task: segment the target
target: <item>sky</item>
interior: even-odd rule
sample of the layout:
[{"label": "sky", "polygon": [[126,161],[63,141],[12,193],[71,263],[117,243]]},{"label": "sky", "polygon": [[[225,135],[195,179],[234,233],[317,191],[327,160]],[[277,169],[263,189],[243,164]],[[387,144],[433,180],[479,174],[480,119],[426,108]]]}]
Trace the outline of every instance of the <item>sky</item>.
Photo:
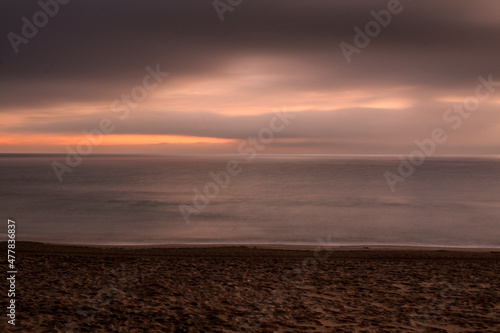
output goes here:
[{"label": "sky", "polygon": [[[5,0],[0,5],[0,153],[66,153],[69,147],[91,143],[94,153],[212,154],[237,153],[239,144],[263,132],[277,112],[290,114],[290,121],[283,130],[274,132],[272,140],[267,140],[261,153],[284,154],[409,154],[418,147],[414,141],[432,139],[433,130],[442,128],[447,139],[436,144],[436,155],[500,155],[500,60],[500,4],[497,0],[453,1],[304,0],[129,1],[61,0],[23,1]],[[489,96],[474,100],[480,76],[493,83],[478,89]],[[88,142],[84,132],[102,133],[98,140]],[[464,100],[473,104],[473,111],[463,112]],[[376,23],[372,10],[387,21]],[[98,132],[103,118],[108,132]],[[40,14],[45,6],[51,15]],[[359,30],[366,36],[356,39]]]}]

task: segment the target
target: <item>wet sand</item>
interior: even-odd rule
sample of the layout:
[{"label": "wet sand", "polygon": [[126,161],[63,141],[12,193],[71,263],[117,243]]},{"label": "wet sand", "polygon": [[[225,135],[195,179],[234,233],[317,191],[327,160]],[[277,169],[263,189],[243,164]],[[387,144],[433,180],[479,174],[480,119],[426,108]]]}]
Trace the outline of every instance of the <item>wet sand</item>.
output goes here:
[{"label": "wet sand", "polygon": [[[125,247],[93,247],[53,245],[19,242],[17,246],[16,327],[8,325],[4,311],[0,331],[15,332],[344,332],[500,332],[500,252],[487,250],[476,251],[391,248],[372,248],[321,250],[290,250],[238,247],[155,248]],[[7,283],[2,283],[2,309],[7,307]],[[7,249],[5,241],[0,248]]]}]

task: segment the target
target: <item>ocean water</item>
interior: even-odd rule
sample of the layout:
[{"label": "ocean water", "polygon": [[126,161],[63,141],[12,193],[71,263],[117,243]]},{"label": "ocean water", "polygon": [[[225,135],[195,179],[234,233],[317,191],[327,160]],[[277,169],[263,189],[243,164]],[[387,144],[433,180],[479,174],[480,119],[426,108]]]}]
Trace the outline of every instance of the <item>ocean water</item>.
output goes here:
[{"label": "ocean water", "polygon": [[[399,159],[390,157],[281,156],[260,156],[249,162],[241,156],[88,156],[70,173],[64,174],[62,183],[58,180],[51,165],[53,161],[64,162],[64,155],[0,155],[0,206],[5,228],[0,233],[6,235],[6,222],[8,218],[16,220],[18,240],[25,240],[68,243],[105,244],[228,243],[235,244],[315,244],[328,239],[332,244],[371,244],[500,247],[500,158],[430,158],[403,182],[397,184],[393,193],[384,178],[385,171],[397,173]],[[229,160],[239,161],[240,173],[230,176],[226,187],[216,186],[210,174],[225,171]],[[198,195],[197,206],[192,203],[196,193],[205,193],[205,186],[211,191],[207,202]],[[180,204],[192,212],[187,224],[180,209]]]}]

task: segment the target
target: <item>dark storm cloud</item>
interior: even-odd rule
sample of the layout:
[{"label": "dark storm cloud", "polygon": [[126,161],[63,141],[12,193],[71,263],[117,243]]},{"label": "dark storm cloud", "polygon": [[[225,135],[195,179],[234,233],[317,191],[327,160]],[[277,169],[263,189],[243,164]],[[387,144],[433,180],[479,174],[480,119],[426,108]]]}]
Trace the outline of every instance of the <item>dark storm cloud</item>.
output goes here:
[{"label": "dark storm cloud", "polygon": [[313,88],[325,89],[374,84],[408,84],[441,87],[464,86],[480,74],[499,72],[500,64],[496,59],[500,48],[500,26],[492,20],[481,20],[482,15],[489,16],[493,8],[500,9],[495,1],[425,1],[401,2],[404,8],[369,46],[358,55],[354,55],[353,64],[347,65],[339,47],[340,42],[352,43],[354,35],[353,26],[363,26],[372,19],[369,11],[387,8],[387,1],[245,1],[231,12],[226,12],[224,22],[220,22],[211,1],[72,1],[59,7],[59,13],[25,45],[21,43],[19,53],[15,54],[7,37],[10,31],[21,35],[22,16],[30,17],[41,8],[35,1],[4,1],[0,7],[4,16],[0,24],[1,39],[0,92],[1,105],[12,107],[19,105],[33,106],[41,101],[45,103],[81,100],[89,101],[113,98],[117,91],[129,87],[142,73],[145,66],[159,63],[176,78],[188,76],[209,76],[232,60],[242,55],[261,54],[287,55],[315,68],[318,73],[290,83],[290,89]]},{"label": "dark storm cloud", "polygon": [[[16,55],[8,38],[9,33],[21,34],[23,16],[30,20],[40,8],[38,2],[9,0],[0,3],[0,12],[4,14],[0,23],[0,114],[7,116],[0,126],[3,133],[24,134],[80,134],[83,129],[95,128],[98,119],[109,116],[111,102],[138,84],[145,75],[145,67],[158,65],[171,74],[158,90],[125,121],[118,121],[115,134],[177,135],[237,139],[244,139],[266,125],[272,114],[246,115],[242,113],[261,113],[279,105],[296,109],[297,118],[273,145],[293,147],[329,147],[327,152],[336,152],[335,147],[341,147],[343,152],[393,152],[392,147],[405,147],[398,152],[408,152],[416,138],[425,138],[434,127],[443,126],[443,113],[452,103],[474,93],[478,76],[492,74],[495,81],[500,79],[500,22],[498,18],[500,3],[496,0],[462,1],[401,1],[402,11],[358,54],[352,54],[352,63],[348,64],[339,46],[341,42],[353,44],[355,26],[362,28],[373,18],[369,11],[386,9],[389,1],[353,0],[245,0],[232,11],[224,13],[225,19],[221,22],[211,0],[173,1],[72,0],[59,7],[59,12],[26,44],[20,44]],[[497,111],[500,99],[495,95],[482,103],[480,109],[450,141],[450,152],[458,151],[461,146],[475,146],[471,151],[497,152],[498,133],[500,121]]]}]

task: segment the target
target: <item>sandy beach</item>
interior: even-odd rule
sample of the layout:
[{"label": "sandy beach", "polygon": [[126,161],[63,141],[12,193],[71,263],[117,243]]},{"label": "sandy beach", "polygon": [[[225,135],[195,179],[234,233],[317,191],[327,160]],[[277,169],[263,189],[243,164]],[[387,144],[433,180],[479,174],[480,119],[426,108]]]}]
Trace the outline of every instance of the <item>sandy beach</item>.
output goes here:
[{"label": "sandy beach", "polygon": [[[288,250],[242,247],[146,248],[66,246],[19,242],[17,246],[16,326],[8,325],[5,314],[0,327],[7,332],[336,332],[500,332],[500,252],[488,250],[477,251],[449,250],[382,249]],[[2,309],[6,308],[6,285],[2,283]]]}]

